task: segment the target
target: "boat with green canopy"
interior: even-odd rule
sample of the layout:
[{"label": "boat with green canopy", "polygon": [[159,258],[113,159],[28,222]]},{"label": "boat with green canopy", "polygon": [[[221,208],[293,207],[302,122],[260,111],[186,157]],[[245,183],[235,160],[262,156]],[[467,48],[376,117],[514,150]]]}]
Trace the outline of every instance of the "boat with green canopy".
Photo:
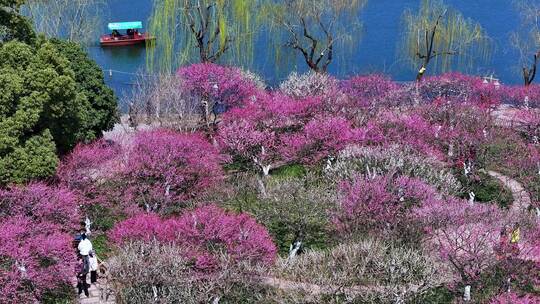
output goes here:
[{"label": "boat with green canopy", "polygon": [[[141,21],[132,21],[130,22],[114,22],[108,24],[108,28],[111,32],[111,34],[105,34],[100,37],[100,44],[103,46],[123,46],[141,44],[145,43],[148,41],[155,39],[147,33],[142,33],[138,31],[144,27]],[[126,31],[121,33],[120,31]]]}]

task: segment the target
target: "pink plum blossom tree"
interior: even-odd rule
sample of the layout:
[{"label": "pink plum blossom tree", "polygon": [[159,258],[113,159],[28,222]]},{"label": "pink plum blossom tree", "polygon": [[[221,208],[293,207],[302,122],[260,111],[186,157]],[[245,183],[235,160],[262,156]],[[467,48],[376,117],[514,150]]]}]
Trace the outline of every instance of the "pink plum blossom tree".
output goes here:
[{"label": "pink plum blossom tree", "polygon": [[128,154],[125,168],[121,176],[126,182],[125,201],[133,201],[144,207],[148,211],[155,211],[199,196],[218,184],[223,180],[223,173],[221,165],[226,160],[215,147],[199,134],[185,134],[164,130],[140,131],[133,140],[133,145]]},{"label": "pink plum blossom tree", "polygon": [[46,229],[38,223],[28,217],[18,216],[0,220],[0,259],[2,266],[0,270],[0,302],[8,304],[31,303],[40,303],[45,293],[66,286],[70,286],[74,272],[75,260],[75,253],[71,246],[72,239],[70,235],[59,231]]},{"label": "pink plum blossom tree", "polygon": [[7,189],[0,189],[0,219],[5,219],[13,217],[22,216],[32,220],[34,225],[40,226],[42,230],[56,230],[64,232],[71,232],[79,227],[80,220],[78,200],[75,194],[65,188],[49,186],[39,183],[34,183],[24,187],[14,187]]},{"label": "pink plum blossom tree", "polygon": [[186,92],[200,99],[201,117],[203,122],[209,129],[213,129],[217,123],[218,114],[232,107],[241,106],[248,102],[253,102],[265,95],[264,89],[261,89],[259,83],[238,68],[221,66],[211,63],[200,63],[180,68],[177,73],[180,80],[180,88]]},{"label": "pink plum blossom tree", "polygon": [[422,222],[428,235],[427,245],[436,251],[452,270],[461,286],[465,286],[464,299],[470,298],[471,287],[479,287],[479,278],[483,272],[497,263],[496,249],[500,240],[502,227],[504,227],[504,217],[502,213],[496,206],[484,204],[471,204],[467,201],[454,199],[446,200],[437,199],[429,201],[414,211],[415,215]]},{"label": "pink plum blossom tree", "polygon": [[228,213],[213,205],[208,205],[185,213],[179,217],[161,220],[157,216],[143,214],[117,224],[109,235],[115,244],[119,245],[135,241],[149,241],[153,239],[165,243],[172,243],[185,249],[189,258],[193,259],[197,267],[202,271],[208,271],[218,267],[219,255],[226,254],[238,262],[245,262],[253,264],[270,265],[274,262],[277,250],[267,230],[246,214],[236,214]]},{"label": "pink plum blossom tree", "polygon": [[64,188],[35,183],[24,187],[14,187],[0,190],[0,302],[9,304],[22,303],[36,303],[41,302],[46,294],[65,286],[70,286],[74,268],[75,258],[75,253],[72,247],[72,238],[69,233],[78,228],[80,217],[78,210],[77,200],[74,194]]},{"label": "pink plum blossom tree", "polygon": [[278,167],[286,163],[315,163],[337,152],[360,135],[345,118],[325,113],[323,102],[320,98],[309,97],[300,101],[281,94],[274,94],[255,103],[251,103],[242,108],[233,109],[225,114],[217,138],[224,150],[237,159],[258,169],[267,175],[270,169]]},{"label": "pink plum blossom tree", "polygon": [[376,228],[379,232],[383,230],[400,230],[409,222],[412,208],[416,206],[420,206],[423,202],[437,195],[434,188],[417,179],[406,177],[392,177],[390,174],[385,176],[369,177],[358,176],[351,181],[346,181],[342,182],[341,187],[342,199],[334,221],[338,230],[343,233],[349,233],[357,231],[364,231]]},{"label": "pink plum blossom tree", "polygon": [[161,129],[137,132],[129,144],[121,145],[101,141],[85,146],[80,146],[64,160],[58,171],[58,176],[61,182],[82,195],[86,205],[96,204],[113,208],[115,204],[126,212],[138,205],[147,211],[162,211],[167,208],[181,206],[183,202],[200,197],[221,183],[223,176],[222,165],[228,159],[219,153],[218,149],[211,144],[200,134],[187,134]]}]

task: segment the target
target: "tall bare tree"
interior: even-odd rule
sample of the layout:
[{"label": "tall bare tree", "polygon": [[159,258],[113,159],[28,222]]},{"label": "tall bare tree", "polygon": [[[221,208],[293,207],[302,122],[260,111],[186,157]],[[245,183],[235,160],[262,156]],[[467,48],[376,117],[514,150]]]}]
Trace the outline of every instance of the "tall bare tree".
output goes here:
[{"label": "tall bare tree", "polygon": [[476,59],[489,59],[491,52],[491,41],[482,27],[471,19],[467,19],[458,11],[447,6],[440,0],[423,0],[417,13],[410,10],[404,12],[404,34],[403,47],[400,47],[400,52],[410,64],[416,67],[420,65],[416,79],[420,82],[431,63],[434,70],[444,72],[454,68],[471,67]]},{"label": "tall bare tree", "polygon": [[[362,24],[359,20],[360,11],[365,7],[367,0],[271,0],[263,4],[260,13],[269,26],[272,38],[279,44],[283,44],[301,55],[308,67],[315,72],[325,72],[336,57],[336,48],[341,46],[352,45],[360,39],[361,35]],[[346,50],[338,50],[343,52]]]},{"label": "tall bare tree", "polygon": [[158,43],[155,48],[149,48],[148,65],[152,70],[156,65],[162,71],[170,71],[175,64],[198,61],[203,62],[217,62],[227,55],[241,54],[243,58],[249,58],[252,42],[254,25],[252,16],[257,0],[156,0],[150,24],[150,31],[157,36]]},{"label": "tall bare tree", "polygon": [[43,33],[49,37],[56,37],[83,44],[87,44],[95,40],[101,27],[100,24],[100,17],[102,9],[105,4],[105,0],[28,0],[25,6],[25,13],[33,19],[37,32]]},{"label": "tall bare tree", "polygon": [[514,3],[516,9],[519,13],[521,18],[521,25],[520,29],[512,34],[510,40],[512,45],[518,50],[522,76],[525,86],[529,86],[534,80],[537,73],[538,58],[540,55],[540,2],[535,0],[516,0]]}]

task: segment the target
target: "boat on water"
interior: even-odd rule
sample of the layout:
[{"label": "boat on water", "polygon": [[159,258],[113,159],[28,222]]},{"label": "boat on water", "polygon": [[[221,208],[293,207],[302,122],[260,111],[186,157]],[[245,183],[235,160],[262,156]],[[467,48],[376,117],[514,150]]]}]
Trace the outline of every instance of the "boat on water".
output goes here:
[{"label": "boat on water", "polygon": [[[108,24],[108,28],[111,32],[111,34],[105,34],[100,37],[100,46],[127,46],[132,45],[143,44],[156,38],[147,33],[142,33],[138,31],[143,28],[142,22],[138,21],[133,22],[117,22]],[[121,33],[120,31],[126,31]]]}]

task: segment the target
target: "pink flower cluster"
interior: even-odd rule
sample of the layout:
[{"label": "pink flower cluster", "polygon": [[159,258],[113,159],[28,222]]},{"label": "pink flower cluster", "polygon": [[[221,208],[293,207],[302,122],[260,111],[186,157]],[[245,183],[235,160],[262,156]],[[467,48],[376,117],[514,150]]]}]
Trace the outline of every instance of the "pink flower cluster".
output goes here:
[{"label": "pink flower cluster", "polygon": [[340,208],[334,219],[334,222],[339,231],[346,232],[361,228],[395,229],[399,225],[410,217],[410,212],[413,207],[422,205],[425,201],[436,197],[436,190],[423,182],[417,179],[402,176],[395,178],[389,175],[375,178],[358,176],[352,182],[346,181],[341,184],[341,192],[343,196],[340,203]]},{"label": "pink flower cluster", "polygon": [[218,139],[223,149],[235,157],[261,166],[287,162],[314,163],[336,153],[348,144],[358,138],[358,133],[347,119],[324,111],[324,101],[315,97],[309,97],[299,100],[280,94],[272,94],[259,101],[250,103],[242,108],[233,109],[225,114],[218,133]]},{"label": "pink flower cluster", "polygon": [[400,90],[400,86],[387,77],[386,76],[374,74],[375,75],[356,76],[341,82],[340,87],[343,92],[350,100],[353,106],[365,108],[375,107],[392,106],[396,105],[393,98],[388,98],[396,91]]},{"label": "pink flower cluster", "polygon": [[222,164],[228,160],[200,134],[187,134],[158,129],[138,132],[127,147],[101,140],[92,144],[78,146],[71,155],[64,160],[58,171],[60,181],[83,196],[86,203],[105,205],[114,200],[126,209],[137,205],[149,210],[156,211],[179,204],[186,200],[198,197],[218,185],[223,179]]},{"label": "pink flower cluster", "polygon": [[61,188],[49,187],[42,184],[32,184],[25,188],[14,188],[0,191],[0,303],[34,303],[41,302],[42,296],[47,292],[71,283],[75,261],[75,253],[72,247],[72,238],[69,233],[78,227],[79,218],[77,201],[73,193]]},{"label": "pink flower cluster", "polygon": [[454,103],[470,103],[485,108],[496,106],[502,102],[505,95],[504,89],[499,87],[492,83],[484,83],[481,78],[457,73],[449,73],[441,75],[429,77],[425,78],[419,85],[419,91],[421,99],[425,103],[430,103],[435,101],[441,99]]},{"label": "pink flower cluster", "polygon": [[238,68],[221,66],[211,63],[201,63],[183,67],[178,70],[177,75],[181,78],[182,82],[180,86],[184,90],[202,98],[209,98],[214,100],[229,107],[236,106],[240,106],[249,101],[257,98],[259,94],[264,94],[264,91],[258,88],[256,83],[246,78]]},{"label": "pink flower cluster", "polygon": [[490,301],[489,304],[540,304],[540,297],[533,295],[525,294],[527,295],[520,295],[516,293],[512,292],[507,292],[509,293],[504,293],[497,296]]},{"label": "pink flower cluster", "polygon": [[156,210],[162,207],[178,203],[199,196],[220,183],[224,177],[221,164],[227,161],[216,148],[200,135],[196,134],[183,134],[165,130],[140,131],[135,138],[128,154],[125,168],[120,177],[127,181],[125,192],[125,200],[138,202],[140,205],[157,206],[157,208],[151,207],[151,210]]},{"label": "pink flower cluster", "polygon": [[156,240],[165,243],[173,243],[185,249],[189,258],[193,258],[197,268],[202,271],[209,271],[219,266],[220,257],[224,254],[236,261],[257,264],[272,265],[275,259],[277,250],[267,230],[247,214],[236,214],[228,213],[213,205],[208,205],[183,214],[179,217],[167,219],[162,219],[153,214],[142,214],[124,221],[116,225],[109,235],[112,241],[119,246],[127,242]]}]

